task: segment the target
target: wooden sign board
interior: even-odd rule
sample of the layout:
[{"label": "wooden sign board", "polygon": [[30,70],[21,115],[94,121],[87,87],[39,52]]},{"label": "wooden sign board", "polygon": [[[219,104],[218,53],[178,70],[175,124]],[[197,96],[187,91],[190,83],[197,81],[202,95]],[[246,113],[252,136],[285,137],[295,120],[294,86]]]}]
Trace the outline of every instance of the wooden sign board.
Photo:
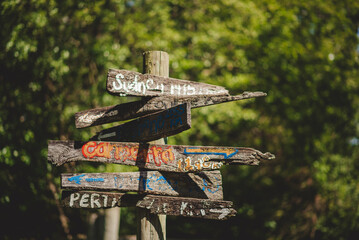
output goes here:
[{"label": "wooden sign board", "polygon": [[270,153],[263,153],[257,150],[250,148],[226,147],[213,147],[191,146],[150,144],[142,143],[99,142],[93,141],[87,142],[71,141],[49,141],[48,148],[48,160],[55,165],[61,165],[67,162],[80,161],[90,161],[108,163],[113,163],[125,165],[136,166],[147,169],[174,172],[194,172],[219,169],[224,164],[233,164],[258,165],[260,161],[273,159],[274,155]]},{"label": "wooden sign board", "polygon": [[176,79],[172,78],[140,73],[126,70],[109,69],[107,80],[107,91],[112,94],[122,96],[140,96],[144,97],[155,96],[173,96],[177,97],[182,96],[215,95],[229,95],[228,91],[224,87],[197,82]]},{"label": "wooden sign board", "polygon": [[80,190],[84,189],[93,190],[114,190],[122,192],[135,192],[162,195],[188,197],[210,199],[215,199],[219,200],[223,199],[222,180],[221,174],[219,170],[215,171],[196,173],[176,173],[152,171],[124,172],[116,173],[92,173],[72,174],[66,173],[61,175],[61,184],[62,188]]},{"label": "wooden sign board", "polygon": [[209,219],[224,220],[228,219],[236,214],[236,210],[232,208],[233,203],[229,201],[223,201],[204,199],[187,198],[177,197],[169,197],[148,195],[141,200],[139,200],[136,206],[142,208],[148,209],[152,214],[159,214],[179,216],[192,217]]},{"label": "wooden sign board", "polygon": [[130,142],[147,142],[155,140],[169,136],[174,135],[190,128],[191,126],[191,111],[190,104],[185,103],[160,112],[137,119],[118,126],[103,130],[96,135],[91,140],[109,141]]},{"label": "wooden sign board", "polygon": [[134,207],[139,200],[143,199],[143,195],[136,194],[116,193],[109,192],[89,191],[62,191],[62,204],[67,207],[74,208],[89,208],[96,209],[101,208],[124,207]]},{"label": "wooden sign board", "polygon": [[118,121],[123,121],[153,113],[170,108],[182,103],[191,102],[191,108],[196,108],[233,101],[266,96],[266,93],[260,92],[245,92],[235,96],[207,96],[175,97],[162,97],[146,98],[142,100],[106,107],[87,110],[79,112],[75,114],[75,122],[76,128],[83,128]]},{"label": "wooden sign board", "polygon": [[62,191],[62,204],[67,207],[74,208],[85,208],[94,209],[118,207],[135,207],[135,206],[149,210],[153,214],[158,214],[178,216],[201,218],[209,219],[224,220],[235,215],[236,211],[233,207],[233,202],[229,201],[205,199],[175,197],[151,195],[106,192],[90,191]]}]

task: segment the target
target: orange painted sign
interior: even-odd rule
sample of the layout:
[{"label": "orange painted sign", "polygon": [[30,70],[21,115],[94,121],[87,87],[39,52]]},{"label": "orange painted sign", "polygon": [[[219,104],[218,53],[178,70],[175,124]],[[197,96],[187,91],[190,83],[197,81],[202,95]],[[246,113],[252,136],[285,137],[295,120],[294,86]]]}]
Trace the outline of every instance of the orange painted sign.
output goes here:
[{"label": "orange painted sign", "polygon": [[[82,149],[82,153],[85,158],[104,157],[108,159],[114,158],[117,160],[124,162],[128,160],[131,161],[135,161],[138,157],[138,146],[133,146],[119,145],[108,142],[102,142],[98,143],[98,142],[93,141],[87,143],[83,145]],[[165,145],[160,147],[156,145],[149,147],[146,159],[146,163],[150,162],[151,159],[157,166],[161,166],[162,163],[166,164],[173,161],[175,157],[170,146],[165,147]]]}]

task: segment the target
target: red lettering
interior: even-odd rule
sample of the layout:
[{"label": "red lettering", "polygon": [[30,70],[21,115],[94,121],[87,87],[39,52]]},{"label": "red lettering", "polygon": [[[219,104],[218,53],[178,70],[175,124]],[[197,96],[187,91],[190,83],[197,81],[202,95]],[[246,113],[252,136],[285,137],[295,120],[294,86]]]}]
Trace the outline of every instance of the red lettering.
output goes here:
[{"label": "red lettering", "polygon": [[[82,146],[82,153],[84,157],[89,158],[93,158],[96,154],[96,142],[88,142]],[[90,153],[89,148],[93,148],[93,149]]]},{"label": "red lettering", "polygon": [[161,166],[161,157],[159,153],[160,152],[162,152],[162,148],[153,146],[151,149],[152,151],[153,160],[156,165],[157,166]]}]

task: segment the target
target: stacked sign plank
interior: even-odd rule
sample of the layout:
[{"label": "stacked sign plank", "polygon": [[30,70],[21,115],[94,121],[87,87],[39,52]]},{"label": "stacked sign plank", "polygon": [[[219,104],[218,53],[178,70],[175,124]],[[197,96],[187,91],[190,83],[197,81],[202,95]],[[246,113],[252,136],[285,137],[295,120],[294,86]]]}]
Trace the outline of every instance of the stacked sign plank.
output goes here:
[{"label": "stacked sign plank", "polygon": [[[87,161],[135,166],[141,169],[137,172],[105,173],[64,173],[61,177],[61,185],[64,190],[62,197],[64,205],[73,208],[102,208],[135,206],[144,209],[148,209],[151,213],[223,220],[235,215],[232,202],[223,200],[222,176],[219,170],[223,165],[257,165],[263,160],[273,159],[274,155],[270,153],[263,153],[255,149],[242,147],[169,145],[148,143],[151,141],[177,134],[191,128],[191,108],[195,108],[244,99],[266,96],[263,92],[245,92],[236,96],[231,96],[225,88],[209,84],[139,73],[133,71],[109,69],[106,86],[108,93],[119,96],[141,96],[143,100],[112,106],[88,110],[80,112],[75,115],[76,128],[82,128],[120,121],[136,119],[114,127],[100,131],[87,142],[67,140],[69,141],[50,140],[48,147],[48,160],[58,166],[68,162]],[[126,192],[137,192],[137,194],[126,194]]]}]

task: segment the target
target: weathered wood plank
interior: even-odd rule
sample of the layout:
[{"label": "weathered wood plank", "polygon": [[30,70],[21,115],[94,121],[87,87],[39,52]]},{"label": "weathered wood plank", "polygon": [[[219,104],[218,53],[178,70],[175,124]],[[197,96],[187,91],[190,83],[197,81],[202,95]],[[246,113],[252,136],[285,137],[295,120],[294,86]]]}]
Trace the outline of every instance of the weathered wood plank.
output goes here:
[{"label": "weathered wood plank", "polygon": [[156,96],[189,96],[210,95],[214,95],[218,96],[223,95],[229,95],[228,91],[223,87],[204,83],[178,79],[148,74],[143,74],[136,72],[125,70],[109,69],[107,80],[107,91],[112,94],[122,96],[141,96],[145,97]]},{"label": "weathered wood plank", "polygon": [[136,206],[137,202],[143,199],[144,195],[135,194],[117,193],[108,192],[88,191],[62,191],[62,204],[67,207],[76,208],[100,208],[123,207],[132,207]]},{"label": "weathered wood plank", "polygon": [[178,173],[151,171],[126,172],[116,173],[91,173],[73,174],[69,173],[61,174],[61,187],[67,189],[75,189],[80,190],[84,189],[93,190],[116,190],[122,192],[134,192],[154,194],[159,195],[163,195],[212,199],[223,199],[222,180],[221,173],[218,171],[212,171],[196,173]]},{"label": "weathered wood plank", "polygon": [[201,218],[210,219],[225,220],[235,215],[236,213],[235,209],[233,209],[233,202],[229,201],[204,199],[191,198],[175,197],[139,194],[113,193],[113,192],[86,191],[62,191],[62,204],[67,207],[74,208],[86,208],[93,209],[119,207],[135,207],[135,206],[149,210],[153,214],[160,214],[178,216]]},{"label": "weathered wood plank", "polygon": [[134,166],[147,169],[175,172],[193,172],[218,169],[224,164],[234,164],[257,165],[263,160],[269,160],[274,158],[274,155],[270,153],[263,153],[257,150],[250,148],[226,147],[211,147],[193,146],[167,145],[140,143],[101,142],[92,141],[88,142],[70,141],[49,141],[48,150],[48,160],[55,165],[61,165],[67,162],[80,161],[89,161],[120,164]]},{"label": "weathered wood plank", "polygon": [[143,200],[138,200],[137,207],[148,209],[151,213],[156,214],[161,214],[179,216],[191,217],[211,219],[221,220],[225,220],[235,215],[236,214],[236,210],[232,208],[234,202],[226,201],[219,201],[204,199],[187,198],[177,197],[167,197],[160,196],[148,195],[143,198]]},{"label": "weathered wood plank", "polygon": [[266,96],[266,93],[260,92],[246,92],[235,96],[202,96],[180,97],[176,98],[172,97],[164,97],[144,98],[143,100],[131,102],[113,106],[98,108],[82,111],[75,114],[75,122],[76,128],[83,128],[118,121],[123,121],[153,113],[170,108],[182,103],[189,102],[191,103],[191,108],[196,108],[233,101]]},{"label": "weathered wood plank", "polygon": [[189,103],[185,103],[160,112],[137,119],[118,126],[117,126],[100,131],[97,135],[90,139],[92,140],[109,141],[130,142],[147,142],[159,139],[165,137],[177,134],[191,127],[191,109]]}]

